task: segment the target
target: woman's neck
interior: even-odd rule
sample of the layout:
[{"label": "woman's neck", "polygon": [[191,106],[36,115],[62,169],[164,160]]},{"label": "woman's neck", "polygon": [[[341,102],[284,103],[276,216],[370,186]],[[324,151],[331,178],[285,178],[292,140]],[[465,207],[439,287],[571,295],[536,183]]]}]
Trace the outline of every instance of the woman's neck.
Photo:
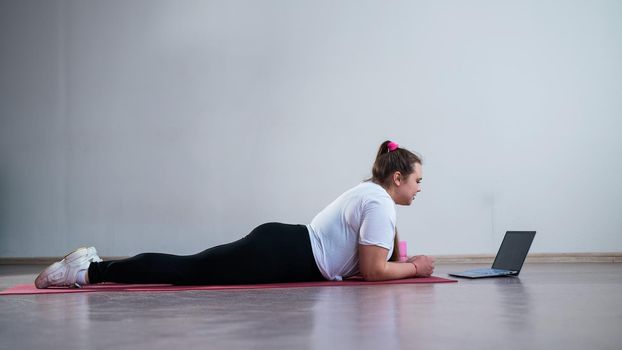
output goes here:
[{"label": "woman's neck", "polygon": [[394,198],[394,188],[390,187],[388,188],[384,185],[375,181],[375,180],[370,181],[378,185],[384,189],[389,195],[393,200],[395,202],[396,202]]}]

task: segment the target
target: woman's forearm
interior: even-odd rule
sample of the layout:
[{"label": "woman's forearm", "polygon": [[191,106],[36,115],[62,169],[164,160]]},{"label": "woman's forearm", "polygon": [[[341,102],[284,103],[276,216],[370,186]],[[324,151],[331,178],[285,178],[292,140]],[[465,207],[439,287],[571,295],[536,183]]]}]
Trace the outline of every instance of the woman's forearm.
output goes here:
[{"label": "woman's forearm", "polygon": [[383,268],[378,269],[375,273],[365,276],[365,280],[369,281],[373,281],[394,280],[399,279],[410,278],[415,277],[416,273],[416,269],[413,263],[405,262],[386,262]]}]

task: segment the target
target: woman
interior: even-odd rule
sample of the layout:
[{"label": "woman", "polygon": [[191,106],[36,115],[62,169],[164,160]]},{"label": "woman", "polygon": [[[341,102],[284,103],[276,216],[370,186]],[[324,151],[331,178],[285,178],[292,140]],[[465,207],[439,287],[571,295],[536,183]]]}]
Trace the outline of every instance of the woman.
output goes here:
[{"label": "woman", "polygon": [[36,288],[46,288],[50,286],[76,286],[104,282],[133,283],[162,283],[182,285],[227,284],[247,284],[333,280],[340,280],[359,273],[368,281],[386,280],[430,276],[434,268],[434,259],[426,256],[411,257],[405,262],[397,262],[399,255],[395,205],[410,205],[419,191],[422,178],[421,158],[392,141],[385,141],[380,146],[372,171],[372,177],[344,193],[314,217],[309,225],[295,225],[272,222],[260,225],[241,240],[211,248],[194,255],[184,256],[156,253],[143,253],[124,260],[101,261],[94,247],[78,249],[47,268],[35,279]]}]

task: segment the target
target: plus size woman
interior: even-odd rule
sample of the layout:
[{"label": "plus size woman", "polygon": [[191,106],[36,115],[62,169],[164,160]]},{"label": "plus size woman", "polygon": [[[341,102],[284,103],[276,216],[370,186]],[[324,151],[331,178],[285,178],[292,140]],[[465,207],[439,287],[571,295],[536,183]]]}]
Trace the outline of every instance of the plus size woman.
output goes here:
[{"label": "plus size woman", "polygon": [[317,214],[309,224],[263,223],[239,240],[210,248],[196,254],[184,256],[159,253],[143,253],[126,259],[105,261],[99,258],[94,247],[80,248],[46,268],[35,280],[36,288],[46,288],[52,286],[77,286],[105,282],[141,284],[162,283],[181,285],[205,285],[246,284],[340,280],[360,273],[368,281],[387,280],[430,276],[434,268],[434,259],[423,255],[411,257],[400,263],[395,205],[411,205],[417,193],[421,191],[422,163],[420,157],[391,141],[385,141],[380,146],[372,170],[372,177],[345,192]]}]

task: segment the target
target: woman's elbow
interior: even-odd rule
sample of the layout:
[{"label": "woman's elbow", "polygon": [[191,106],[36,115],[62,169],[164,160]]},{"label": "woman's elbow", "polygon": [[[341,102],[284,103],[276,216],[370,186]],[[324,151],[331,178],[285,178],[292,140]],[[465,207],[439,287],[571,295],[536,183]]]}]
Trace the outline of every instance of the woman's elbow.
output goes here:
[{"label": "woman's elbow", "polygon": [[377,281],[381,281],[383,279],[375,275],[363,275],[363,277],[364,281],[371,282]]},{"label": "woman's elbow", "polygon": [[361,272],[362,276],[365,281],[380,281],[384,279],[383,274],[384,276],[384,271],[381,269],[375,268],[377,269],[365,269],[367,270]]}]

